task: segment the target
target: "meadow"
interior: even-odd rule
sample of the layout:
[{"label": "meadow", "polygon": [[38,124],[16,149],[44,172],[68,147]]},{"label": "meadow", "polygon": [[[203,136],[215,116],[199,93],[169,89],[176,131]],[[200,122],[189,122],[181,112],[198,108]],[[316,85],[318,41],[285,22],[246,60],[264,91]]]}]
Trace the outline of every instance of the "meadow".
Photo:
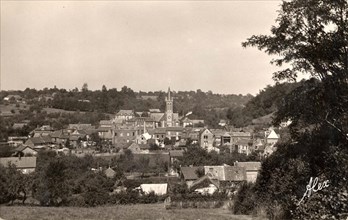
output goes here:
[{"label": "meadow", "polygon": [[46,207],[24,206],[0,206],[0,219],[9,220],[65,220],[70,219],[75,220],[79,219],[92,220],[106,219],[110,220],[114,219],[121,220],[161,219],[170,220],[186,219],[215,220],[251,220],[252,216],[236,215],[232,215],[230,210],[226,209],[178,209],[166,210],[163,204],[138,204],[134,205],[127,205],[107,206],[90,208],[70,207]]}]

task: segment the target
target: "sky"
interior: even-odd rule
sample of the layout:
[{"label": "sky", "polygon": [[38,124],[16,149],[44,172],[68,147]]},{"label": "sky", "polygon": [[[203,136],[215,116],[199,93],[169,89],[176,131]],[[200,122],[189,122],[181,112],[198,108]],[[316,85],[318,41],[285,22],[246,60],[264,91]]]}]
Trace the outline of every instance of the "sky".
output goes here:
[{"label": "sky", "polygon": [[100,90],[104,84],[108,89],[113,88],[119,89],[126,85],[136,91],[166,91],[168,87],[176,91],[194,91],[198,89],[223,94],[255,94],[268,85],[273,84],[272,73],[279,70],[270,64],[271,57],[256,48],[242,48],[241,43],[254,34],[270,34],[270,27],[274,24],[281,1],[273,0],[264,1],[256,0],[228,1],[1,1],[1,90],[23,90],[27,88],[39,89],[56,87],[68,89],[81,88],[85,82],[90,90]]}]

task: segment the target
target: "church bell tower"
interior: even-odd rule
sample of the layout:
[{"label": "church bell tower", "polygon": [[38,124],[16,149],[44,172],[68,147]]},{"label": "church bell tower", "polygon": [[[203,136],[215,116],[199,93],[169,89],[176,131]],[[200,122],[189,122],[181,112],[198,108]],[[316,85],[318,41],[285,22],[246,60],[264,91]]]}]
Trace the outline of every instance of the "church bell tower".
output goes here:
[{"label": "church bell tower", "polygon": [[173,125],[173,97],[171,96],[171,92],[169,87],[168,89],[168,93],[166,99],[165,97],[166,107],[165,117],[166,123],[166,127],[172,127]]}]

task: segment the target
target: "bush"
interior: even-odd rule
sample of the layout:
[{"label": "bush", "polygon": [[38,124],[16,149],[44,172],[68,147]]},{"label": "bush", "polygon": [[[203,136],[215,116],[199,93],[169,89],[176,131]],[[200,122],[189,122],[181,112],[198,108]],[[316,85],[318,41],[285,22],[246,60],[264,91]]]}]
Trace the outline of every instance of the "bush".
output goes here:
[{"label": "bush", "polygon": [[85,198],[83,196],[79,195],[77,196],[73,196],[69,198],[66,205],[72,207],[70,206],[75,207],[82,207],[87,206],[86,201],[85,203]]},{"label": "bush", "polygon": [[90,191],[82,194],[82,196],[84,199],[86,205],[92,207],[100,205],[103,205],[107,203],[109,199],[109,196],[107,192],[102,190],[98,191]]},{"label": "bush", "polygon": [[248,215],[253,213],[254,209],[255,205],[256,206],[255,202],[255,198],[253,189],[254,185],[251,183],[243,183],[237,193],[235,200],[234,206],[232,207],[234,215],[235,214],[244,214]]}]

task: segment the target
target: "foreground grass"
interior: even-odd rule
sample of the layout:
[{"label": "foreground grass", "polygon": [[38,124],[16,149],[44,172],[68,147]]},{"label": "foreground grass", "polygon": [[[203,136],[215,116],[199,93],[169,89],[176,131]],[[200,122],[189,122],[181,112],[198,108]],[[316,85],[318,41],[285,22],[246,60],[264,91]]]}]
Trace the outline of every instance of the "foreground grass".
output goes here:
[{"label": "foreground grass", "polygon": [[115,219],[130,220],[139,219],[166,219],[164,220],[194,219],[231,220],[249,220],[252,218],[248,216],[233,216],[229,210],[221,209],[180,209],[166,210],[163,204],[138,204],[136,205],[126,205],[110,206],[90,208],[64,207],[41,207],[19,206],[0,206],[0,219],[11,220],[31,220],[42,219],[46,220],[81,219],[91,220],[108,219],[108,220]]}]

